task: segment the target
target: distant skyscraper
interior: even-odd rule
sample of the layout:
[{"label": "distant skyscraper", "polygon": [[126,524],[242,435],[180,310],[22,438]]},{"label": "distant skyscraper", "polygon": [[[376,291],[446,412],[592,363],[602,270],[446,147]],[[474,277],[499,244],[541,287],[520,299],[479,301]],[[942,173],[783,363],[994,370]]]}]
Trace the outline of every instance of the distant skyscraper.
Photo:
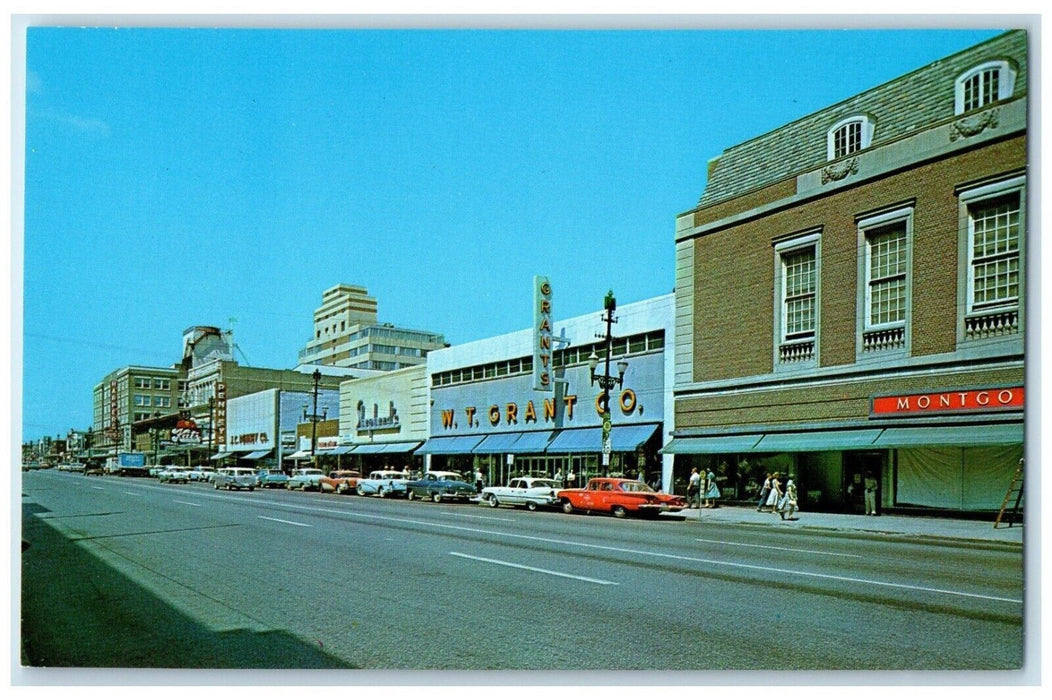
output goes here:
[{"label": "distant skyscraper", "polygon": [[364,287],[345,284],[339,284],[323,292],[322,305],[314,311],[314,336],[299,353],[299,364],[334,366],[386,371],[424,364],[429,351],[445,347],[444,335],[425,331],[408,329],[377,321],[377,300],[369,295]]}]

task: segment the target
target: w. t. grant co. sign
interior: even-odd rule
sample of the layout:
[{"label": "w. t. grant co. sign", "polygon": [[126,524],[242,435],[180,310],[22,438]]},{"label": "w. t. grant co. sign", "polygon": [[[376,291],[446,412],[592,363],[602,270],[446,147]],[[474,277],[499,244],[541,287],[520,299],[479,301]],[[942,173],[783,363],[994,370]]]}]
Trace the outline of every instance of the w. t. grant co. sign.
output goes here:
[{"label": "w. t. grant co. sign", "polygon": [[871,417],[880,417],[898,415],[911,415],[984,412],[1004,410],[1022,411],[1024,407],[1024,386],[948,391],[873,397],[871,401]]}]

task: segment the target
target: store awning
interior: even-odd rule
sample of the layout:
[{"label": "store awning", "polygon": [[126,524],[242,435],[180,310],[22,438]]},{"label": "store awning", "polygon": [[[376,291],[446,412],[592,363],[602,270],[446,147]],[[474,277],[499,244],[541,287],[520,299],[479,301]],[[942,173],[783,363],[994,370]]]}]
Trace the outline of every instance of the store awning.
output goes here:
[{"label": "store awning", "polygon": [[349,453],[355,450],[355,445],[342,445],[335,448],[329,452],[329,454],[340,455]]},{"label": "store awning", "polygon": [[664,454],[733,454],[753,451],[753,447],[758,443],[763,436],[762,434],[745,434],[707,437],[685,437],[675,438],[659,451]]},{"label": "store awning", "polygon": [[[602,451],[602,427],[571,429],[558,432],[547,448],[547,453],[597,453]],[[657,424],[643,424],[645,425],[615,426],[611,429],[611,449],[615,452],[629,452],[635,450],[652,436],[657,428]]]},{"label": "store awning", "polygon": [[507,452],[510,454],[538,454],[543,453],[551,440],[553,435],[553,431],[535,431],[522,433]]},{"label": "store awning", "polygon": [[209,459],[213,461],[222,459],[226,457],[231,456],[231,453],[225,452],[220,452],[211,456]]},{"label": "store awning", "polygon": [[241,458],[251,460],[257,460],[265,457],[270,454],[273,450],[268,449],[268,450],[253,451],[243,455],[240,455]]},{"label": "store awning", "polygon": [[473,450],[474,454],[500,454],[509,452],[511,447],[520,437],[520,433],[516,432],[487,435]]},{"label": "store awning", "polygon": [[298,460],[305,459],[310,457],[310,452],[308,451],[301,450],[284,457],[287,459]]},{"label": "store awning", "polygon": [[421,441],[415,441],[411,442],[385,443],[383,453],[388,454],[396,453],[403,454],[411,452],[421,445]]},{"label": "store awning", "polygon": [[372,444],[364,444],[356,446],[355,450],[355,454],[361,455],[362,454],[377,454],[384,451],[384,445],[382,444],[370,443]]},{"label": "store awning", "polygon": [[891,428],[886,429],[874,443],[872,447],[885,448],[933,446],[947,446],[966,447],[1023,444],[1024,438],[1024,427],[1022,423],[993,424],[966,426],[938,426]]},{"label": "store awning", "polygon": [[473,450],[482,440],[482,436],[476,435],[470,436],[446,437],[434,437],[430,438],[417,450],[417,454],[470,454]]},{"label": "store awning", "polygon": [[767,433],[751,451],[756,452],[810,452],[866,449],[874,447],[874,442],[883,430],[875,427],[874,429],[846,430],[835,430],[789,433]]}]

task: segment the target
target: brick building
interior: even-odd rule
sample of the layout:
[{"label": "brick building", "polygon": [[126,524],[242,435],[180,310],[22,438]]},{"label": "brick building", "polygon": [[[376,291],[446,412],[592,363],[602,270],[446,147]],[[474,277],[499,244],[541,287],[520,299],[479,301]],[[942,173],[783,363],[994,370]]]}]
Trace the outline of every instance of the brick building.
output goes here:
[{"label": "brick building", "polygon": [[710,162],[708,181],[697,207],[676,219],[675,439],[664,451],[675,454],[677,484],[695,466],[710,468],[724,478],[724,493],[745,498],[771,470],[794,476],[805,508],[860,510],[863,474],[869,470],[879,480],[881,508],[978,511],[998,509],[1023,452],[1027,159],[1027,33],[1011,31],[731,148]]}]

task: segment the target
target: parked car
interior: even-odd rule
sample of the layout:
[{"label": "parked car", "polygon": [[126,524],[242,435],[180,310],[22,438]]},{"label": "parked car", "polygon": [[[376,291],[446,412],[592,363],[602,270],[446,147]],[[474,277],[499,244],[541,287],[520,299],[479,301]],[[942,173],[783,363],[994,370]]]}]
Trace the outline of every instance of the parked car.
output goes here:
[{"label": "parked car", "polygon": [[85,464],[79,462],[69,463],[69,472],[81,473],[85,472],[86,468]]},{"label": "parked car", "polygon": [[292,476],[288,481],[286,485],[286,489],[293,490],[297,489],[304,490],[319,490],[319,480],[324,476],[324,472],[320,469],[316,468],[302,468],[294,470]]},{"label": "parked car", "polygon": [[188,478],[192,481],[209,481],[210,477],[214,475],[216,470],[212,467],[204,466],[199,466],[191,469],[188,473]]},{"label": "parked car", "polygon": [[426,473],[419,479],[410,481],[406,484],[407,490],[407,497],[411,500],[416,498],[429,499],[437,503],[446,500],[460,500],[465,501],[474,498],[478,495],[475,486],[466,482],[460,474],[455,472],[431,471]]},{"label": "parked car", "polygon": [[252,491],[258,484],[258,480],[253,469],[245,468],[231,467],[217,470],[212,480],[213,485],[215,489],[226,488],[227,490],[234,489],[245,489]]},{"label": "parked car", "polygon": [[157,478],[160,483],[187,483],[189,480],[188,474],[191,468],[186,467],[172,466],[168,466],[158,473]]},{"label": "parked car", "polygon": [[557,492],[556,497],[565,513],[572,513],[576,511],[595,512],[608,512],[622,519],[631,513],[643,515],[655,515],[661,512],[678,512],[686,506],[686,502],[682,497],[658,492],[646,484],[637,480],[614,478],[592,478],[583,489],[565,489]]},{"label": "parked car", "polygon": [[[168,467],[161,465],[152,465],[147,468],[147,472],[150,477],[159,477],[160,473]],[[106,470],[109,471],[109,469]]]},{"label": "parked car", "polygon": [[264,469],[258,471],[257,476],[260,488],[288,488],[289,478],[284,472],[278,470],[268,470]]},{"label": "parked car", "polygon": [[345,493],[352,492],[356,487],[358,482],[362,476],[360,472],[352,470],[338,470],[332,472],[328,475],[323,477],[319,480],[319,490],[324,493]]},{"label": "parked car", "polygon": [[103,476],[103,469],[101,465],[96,463],[90,463],[86,465],[84,473],[85,476]]},{"label": "parked car", "polygon": [[493,508],[501,505],[524,506],[533,512],[540,506],[551,506],[559,503],[555,495],[558,490],[562,489],[561,483],[549,478],[527,477],[518,477],[510,480],[507,486],[484,487],[481,493],[481,502],[486,503]]},{"label": "parked car", "polygon": [[359,479],[355,487],[355,493],[360,496],[375,495],[382,497],[394,496],[401,497],[407,494],[406,484],[408,480],[404,472],[392,470],[378,470],[370,473],[368,477]]}]

